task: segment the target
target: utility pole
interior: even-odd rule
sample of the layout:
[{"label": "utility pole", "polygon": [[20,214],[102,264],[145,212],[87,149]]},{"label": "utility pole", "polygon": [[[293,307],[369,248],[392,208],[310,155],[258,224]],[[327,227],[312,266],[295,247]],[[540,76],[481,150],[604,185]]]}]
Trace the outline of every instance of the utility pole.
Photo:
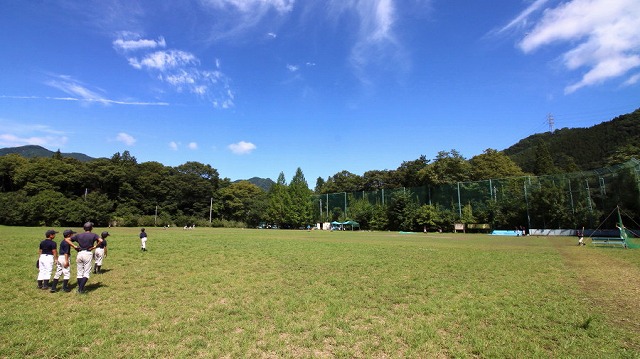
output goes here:
[{"label": "utility pole", "polygon": [[552,114],[548,114],[547,119],[547,120],[549,127],[549,132],[552,133],[553,133],[554,129],[554,122],[555,124],[554,118]]}]

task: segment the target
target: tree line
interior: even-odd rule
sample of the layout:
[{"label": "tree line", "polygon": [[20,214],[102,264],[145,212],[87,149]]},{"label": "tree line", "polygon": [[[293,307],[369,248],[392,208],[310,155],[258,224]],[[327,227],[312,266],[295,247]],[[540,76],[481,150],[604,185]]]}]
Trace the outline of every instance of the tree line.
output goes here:
[{"label": "tree line", "polygon": [[[264,222],[286,228],[297,228],[328,220],[358,220],[363,229],[414,230],[426,227],[451,227],[454,222],[470,223],[479,222],[510,228],[526,221],[530,208],[523,206],[528,199],[521,195],[523,184],[514,180],[512,195],[507,196],[506,186],[485,198],[461,201],[449,192],[437,201],[418,200],[414,189],[445,193],[445,188],[483,186],[474,182],[492,179],[515,179],[527,176],[555,176],[576,171],[580,168],[564,154],[553,151],[546,138],[537,138],[526,152],[528,157],[527,172],[504,151],[489,149],[467,160],[456,150],[440,151],[432,161],[423,155],[414,160],[402,162],[398,168],[391,170],[370,170],[360,176],[343,170],[325,179],[318,177],[313,192],[309,187],[300,167],[288,183],[283,172],[267,192],[249,181],[232,182],[227,178],[221,178],[217,170],[206,163],[189,162],[173,167],[152,161],[140,163],[127,151],[105,158],[84,161],[62,156],[59,150],[50,157],[27,158],[14,154],[0,155],[0,225],[27,225],[70,226],[92,221],[97,225],[138,226],[192,225],[207,226],[254,227]],[[593,211],[593,206],[573,200],[575,189],[566,189],[564,182],[552,180],[550,185],[531,187],[531,204],[539,209],[541,226],[548,228],[594,223],[601,214]],[[611,165],[633,157],[637,154],[635,145],[623,143],[606,158],[605,164]],[[357,198],[353,193],[387,190],[389,194],[398,188],[407,189],[391,197],[383,204]],[[349,210],[340,204],[321,211],[322,194],[349,193]],[[636,213],[638,199],[632,190],[623,200]],[[628,132],[628,119],[639,115],[637,110],[632,116],[622,118]],[[565,213],[570,206],[571,216]],[[587,198],[576,193],[577,198]]]},{"label": "tree line", "polygon": [[[110,158],[95,159],[85,162],[62,156],[59,150],[50,157],[26,158],[16,154],[8,154],[0,157],[0,225],[25,225],[70,226],[92,220],[97,225],[137,226],[196,225],[253,227],[265,222],[283,227],[298,228],[323,220],[314,210],[314,192],[310,188],[300,167],[288,183],[283,172],[267,192],[248,181],[231,182],[228,178],[221,178],[217,170],[209,165],[190,161],[173,168],[154,161],[140,163],[127,151],[115,154]],[[396,171],[370,171],[360,178],[345,171],[329,177],[327,181],[318,180],[315,194],[418,185],[426,179],[434,183],[443,183],[477,177],[517,175],[523,173],[510,159],[498,151],[489,150],[467,162],[456,150],[441,152],[431,165],[424,155],[414,161],[403,162]]]}]

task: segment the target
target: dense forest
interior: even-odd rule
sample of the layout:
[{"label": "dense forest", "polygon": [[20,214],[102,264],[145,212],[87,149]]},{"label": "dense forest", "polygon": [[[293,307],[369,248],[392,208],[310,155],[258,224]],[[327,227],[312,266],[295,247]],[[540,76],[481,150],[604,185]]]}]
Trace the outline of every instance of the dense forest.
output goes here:
[{"label": "dense forest", "polygon": [[540,144],[544,144],[552,155],[556,172],[562,172],[585,171],[608,166],[612,164],[624,162],[632,157],[640,158],[640,109],[631,113],[619,116],[613,119],[588,128],[564,128],[549,132],[533,135],[502,151],[508,156],[526,172],[540,175],[536,171],[535,153]]},{"label": "dense forest", "polygon": [[[457,150],[440,151],[433,160],[421,155],[418,159],[403,162],[394,170],[370,170],[360,176],[343,170],[325,179],[318,177],[313,192],[299,168],[290,181],[281,173],[276,182],[259,178],[234,182],[220,176],[216,169],[207,164],[189,162],[173,168],[154,161],[140,163],[127,151],[115,154],[110,158],[93,159],[84,155],[67,155],[57,151],[45,156],[31,145],[28,153],[19,154],[13,149],[0,149],[0,213],[0,225],[21,225],[77,226],[86,221],[92,221],[100,226],[151,226],[178,225],[253,227],[266,222],[284,228],[300,228],[318,221],[355,219],[361,221],[364,229],[397,230],[413,230],[428,227],[450,228],[454,222],[486,222],[493,226],[510,228],[522,222],[522,208],[517,216],[498,215],[508,209],[496,208],[496,204],[459,203],[457,212],[427,203],[413,203],[416,197],[405,191],[383,204],[369,205],[353,200],[353,208],[331,208],[321,214],[316,211],[319,195],[373,191],[398,188],[427,188],[432,191],[456,184],[483,180],[555,175],[619,164],[637,156],[640,152],[638,145],[640,110],[587,129],[562,129],[550,133],[534,135],[503,151],[489,149],[467,160]],[[559,216],[543,219],[543,226],[574,226],[598,220],[583,213],[579,216]],[[548,194],[540,192],[540,205],[549,211]],[[638,201],[633,197],[625,200],[634,211]],[[562,188],[555,194],[563,198]]]}]

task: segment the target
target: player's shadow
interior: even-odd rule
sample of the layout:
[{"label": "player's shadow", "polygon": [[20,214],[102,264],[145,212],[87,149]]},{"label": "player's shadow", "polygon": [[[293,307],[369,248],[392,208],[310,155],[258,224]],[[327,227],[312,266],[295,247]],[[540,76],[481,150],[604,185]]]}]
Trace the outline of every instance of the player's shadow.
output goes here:
[{"label": "player's shadow", "polygon": [[109,272],[113,270],[111,269],[102,269],[101,268],[100,273],[94,274],[97,275],[104,274]]},{"label": "player's shadow", "polygon": [[89,283],[84,286],[85,290],[90,292],[98,289],[103,287],[107,287],[107,285],[100,282],[96,282],[92,283]]}]

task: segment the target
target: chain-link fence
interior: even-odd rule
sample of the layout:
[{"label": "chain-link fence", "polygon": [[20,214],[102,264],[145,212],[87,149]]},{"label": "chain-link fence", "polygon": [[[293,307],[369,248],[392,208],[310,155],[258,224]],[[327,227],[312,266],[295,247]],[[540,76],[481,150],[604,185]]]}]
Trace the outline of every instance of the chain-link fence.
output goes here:
[{"label": "chain-link fence", "polygon": [[[448,213],[455,221],[464,220],[463,213],[465,208],[470,209],[473,223],[489,223],[494,228],[512,228],[522,226],[530,228],[561,228],[598,227],[610,211],[618,205],[630,216],[629,220],[637,228],[640,216],[640,161],[634,159],[621,164],[605,168],[589,171],[542,176],[528,176],[468,182],[461,182],[437,186],[385,189],[374,191],[347,192],[316,195],[316,218],[320,221],[327,221],[339,219],[354,219],[350,209],[356,203],[363,200],[372,205],[384,208],[399,194],[407,196],[418,206],[432,205],[442,212]],[[614,226],[615,222],[605,225]]]}]

